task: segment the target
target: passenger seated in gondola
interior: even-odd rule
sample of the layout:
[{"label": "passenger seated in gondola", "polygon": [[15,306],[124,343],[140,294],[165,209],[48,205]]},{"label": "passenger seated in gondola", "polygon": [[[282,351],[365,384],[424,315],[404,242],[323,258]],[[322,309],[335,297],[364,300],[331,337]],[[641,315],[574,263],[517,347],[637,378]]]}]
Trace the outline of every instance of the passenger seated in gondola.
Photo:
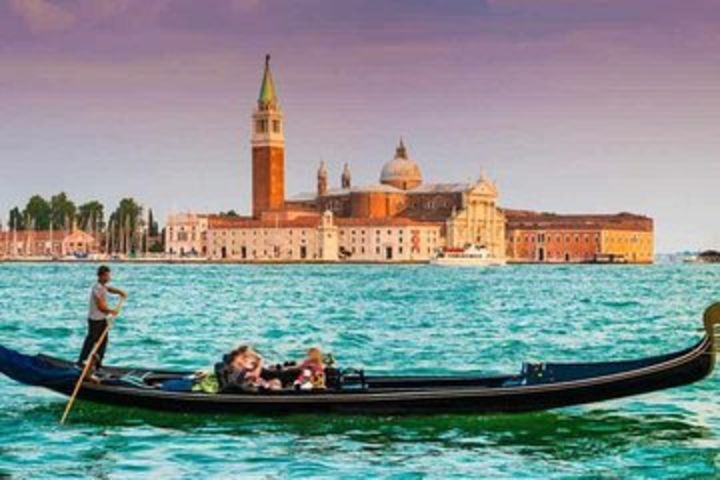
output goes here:
[{"label": "passenger seated in gondola", "polygon": [[226,392],[239,391],[250,392],[262,390],[278,390],[282,388],[282,383],[277,379],[273,379],[267,380],[262,377],[263,369],[263,357],[255,351],[250,346],[244,345],[229,354],[224,362],[216,367],[221,392]]},{"label": "passenger seated in gondola", "polygon": [[317,347],[312,347],[307,352],[306,357],[300,365],[300,372],[293,385],[295,389],[302,390],[325,389],[326,385],[325,369],[326,367],[323,357],[322,351]]}]

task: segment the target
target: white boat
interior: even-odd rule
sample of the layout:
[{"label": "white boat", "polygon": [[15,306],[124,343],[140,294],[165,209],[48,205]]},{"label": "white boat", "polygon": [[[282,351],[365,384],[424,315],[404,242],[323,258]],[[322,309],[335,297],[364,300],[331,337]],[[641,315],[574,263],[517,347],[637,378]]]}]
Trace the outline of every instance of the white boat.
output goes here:
[{"label": "white boat", "polygon": [[506,259],[494,257],[486,247],[482,246],[471,245],[464,249],[453,249],[447,248],[440,251],[435,257],[430,260],[430,264],[445,266],[477,266],[481,267],[492,266],[500,266],[506,264]]}]

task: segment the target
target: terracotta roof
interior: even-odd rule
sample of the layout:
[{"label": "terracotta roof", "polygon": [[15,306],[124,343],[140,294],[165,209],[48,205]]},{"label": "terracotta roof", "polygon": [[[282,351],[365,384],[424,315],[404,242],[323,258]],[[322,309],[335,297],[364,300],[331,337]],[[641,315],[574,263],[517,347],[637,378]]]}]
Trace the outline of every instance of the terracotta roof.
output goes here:
[{"label": "terracotta roof", "polygon": [[335,217],[334,222],[336,226],[411,226],[415,225],[422,226],[430,226],[435,225],[439,226],[443,225],[443,222],[429,221],[418,221],[404,217],[382,217],[378,218],[340,217]]},{"label": "terracotta roof", "polygon": [[[15,233],[17,242],[24,242],[27,238],[32,242],[50,241],[51,237],[52,237],[53,242],[61,242],[73,235],[79,235],[81,234],[86,235],[92,239],[92,235],[85,233],[87,232],[77,231],[73,233],[63,230],[55,230],[51,233],[49,230],[35,231],[30,231],[20,230]],[[0,234],[0,240],[5,241],[7,240],[12,241],[13,237],[13,231],[2,231]]]},{"label": "terracotta roof", "polygon": [[312,228],[317,227],[320,223],[322,219],[318,216],[302,216],[291,219],[263,220],[250,217],[231,217],[227,216],[211,215],[208,219],[208,226],[209,230],[218,229],[264,228]]},{"label": "terracotta roof", "polygon": [[549,229],[584,230],[610,229],[623,230],[653,231],[653,220],[646,216],[624,212],[616,214],[560,214],[545,212],[535,212],[524,210],[503,209],[507,219],[508,229],[530,229],[534,230]]}]

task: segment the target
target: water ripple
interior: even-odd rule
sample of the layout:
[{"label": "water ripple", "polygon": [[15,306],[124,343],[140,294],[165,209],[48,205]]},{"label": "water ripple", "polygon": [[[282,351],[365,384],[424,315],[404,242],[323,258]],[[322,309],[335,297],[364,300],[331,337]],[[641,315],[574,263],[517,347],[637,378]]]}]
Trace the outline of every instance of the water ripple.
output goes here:
[{"label": "water ripple", "polygon": [[[211,366],[225,351],[243,342],[254,343],[271,361],[299,357],[308,345],[321,345],[344,363],[378,373],[516,372],[524,360],[562,361],[619,359],[653,355],[685,347],[696,339],[702,308],[720,297],[720,269],[711,266],[595,267],[546,267],[522,266],[488,270],[444,269],[422,266],[291,266],[115,265],[116,282],[129,290],[132,295],[112,334],[108,362],[193,369]],[[2,392],[0,414],[0,478],[131,478],[364,478],[606,478],[704,478],[718,475],[720,416],[717,409],[718,378],[713,377],[699,384],[631,399],[531,415],[503,416],[359,417],[302,415],[279,418],[168,414],[79,403],[67,428],[56,426],[65,402],[54,394],[0,380]],[[95,265],[0,265],[0,344],[74,358],[82,341],[88,287]]]}]

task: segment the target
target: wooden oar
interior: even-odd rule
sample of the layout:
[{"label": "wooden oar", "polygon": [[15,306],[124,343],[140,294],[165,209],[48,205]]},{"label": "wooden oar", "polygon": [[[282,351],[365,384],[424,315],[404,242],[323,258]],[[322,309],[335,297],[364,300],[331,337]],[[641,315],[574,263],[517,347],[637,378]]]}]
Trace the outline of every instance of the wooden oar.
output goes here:
[{"label": "wooden oar", "polygon": [[64,424],[85,379],[88,374],[93,363],[98,350],[106,338],[113,324],[113,317],[119,315],[121,309],[125,298],[121,298],[117,307],[117,314],[108,316],[108,323],[101,335],[99,339],[94,346],[86,360],[85,365],[78,379],[71,396],[67,404],[59,424]]}]

